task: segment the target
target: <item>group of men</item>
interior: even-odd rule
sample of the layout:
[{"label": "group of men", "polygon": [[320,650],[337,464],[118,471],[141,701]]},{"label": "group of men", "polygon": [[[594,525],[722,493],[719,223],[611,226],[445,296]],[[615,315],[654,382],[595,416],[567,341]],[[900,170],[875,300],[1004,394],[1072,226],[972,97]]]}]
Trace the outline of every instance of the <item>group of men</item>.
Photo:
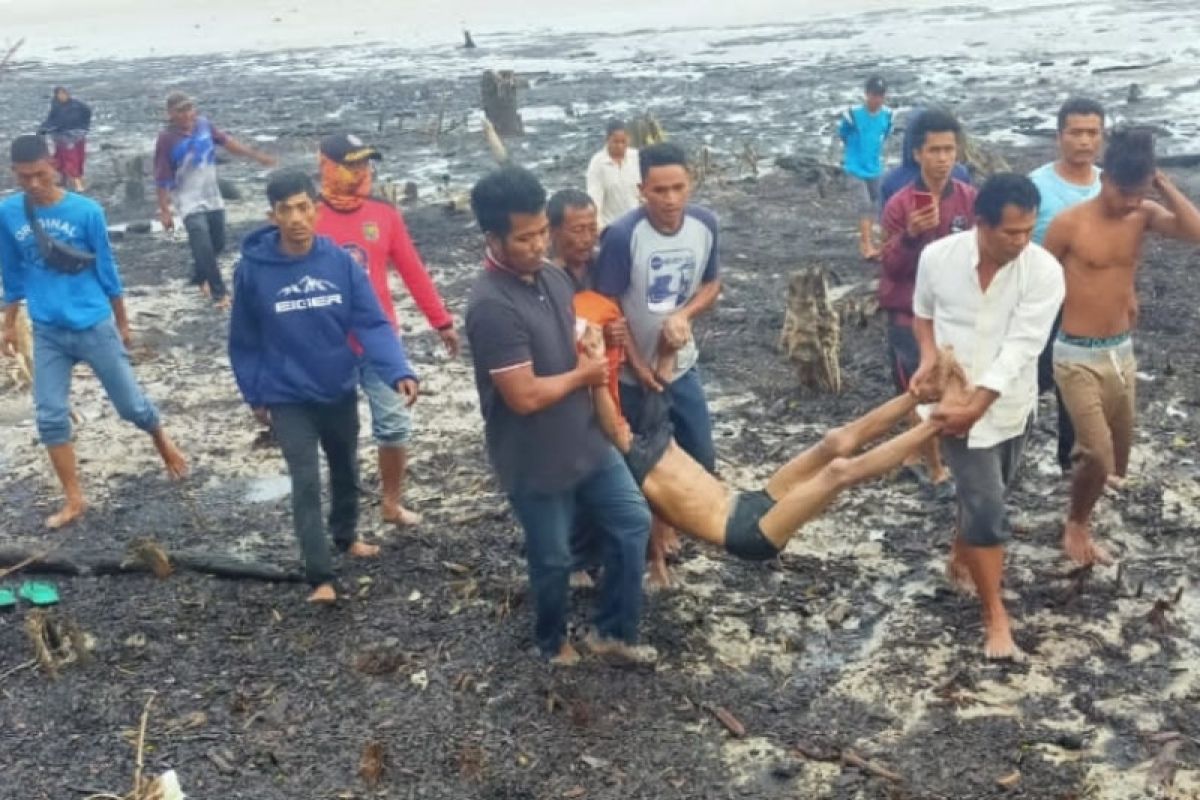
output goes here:
[{"label": "group of men", "polygon": [[[1000,593],[1008,525],[1004,502],[1019,463],[1039,394],[1038,361],[1062,312],[1050,353],[1064,419],[1074,423],[1071,502],[1062,540],[1067,556],[1084,565],[1111,558],[1090,534],[1090,515],[1109,478],[1125,475],[1131,445],[1135,380],[1130,332],[1136,320],[1135,270],[1147,231],[1200,243],[1200,213],[1155,166],[1151,135],[1130,129],[1113,131],[1098,171],[1104,111],[1092,101],[1070,100],[1059,113],[1059,160],[1028,177],[1000,173],[976,189],[955,176],[960,125],[946,112],[925,109],[910,125],[907,140],[916,170],[883,206],[880,301],[887,315],[887,357],[899,395],[792,459],[758,492],[735,492],[718,481],[712,427],[692,327],[720,295],[719,226],[713,213],[690,202],[692,185],[685,152],[670,142],[632,151],[621,123],[610,124],[605,149],[592,160],[587,193],[569,188],[549,198],[536,176],[518,166],[500,168],[475,184],[470,201],[485,242],[484,268],[470,291],[466,320],[489,458],[525,536],[537,650],[550,662],[567,665],[581,658],[566,626],[572,572],[583,569],[600,576],[595,626],[582,641],[599,656],[643,663],[658,656],[637,638],[648,552],[654,577],[665,579],[664,555],[676,528],[748,559],[771,558],[842,490],[923,453],[935,484],[956,498],[959,514],[948,567],[950,579],[980,596],[988,657],[1019,656]],[[358,539],[357,389],[368,396],[383,488],[383,518],[402,525],[419,520],[400,500],[418,380],[404,352],[386,279],[392,263],[453,357],[460,346],[450,318],[395,208],[370,198],[372,163],[382,154],[353,136],[339,133],[320,142],[319,189],[302,169],[275,171],[266,186],[272,224],[245,237],[234,281],[229,342],[231,364],[243,398],[277,436],[292,480],[293,522],[315,603],[338,598],[326,529],[339,549],[354,557],[375,557],[379,548]],[[16,309],[25,301],[33,324],[36,422],[67,499],[48,525],[66,525],[85,509],[74,464],[68,403],[71,367],[80,360],[92,366],[122,416],[149,432],[171,475],[181,477],[188,468],[128,366],[129,324],[100,206],[61,188],[44,137],[23,135],[11,145],[13,170],[23,192],[0,203],[0,263],[4,268],[6,350],[16,345]],[[185,221],[199,282],[220,305],[228,298],[216,259],[225,239],[213,150],[219,146],[269,165],[272,157],[239,144],[198,114],[190,97],[173,92],[155,164],[164,224],[173,222],[172,201]],[[843,121],[845,136],[879,135],[881,103]],[[317,450],[329,462],[331,509],[322,520]],[[906,416],[912,429],[857,457],[852,455]],[[627,192],[630,164],[636,168],[637,199]],[[863,209],[883,188],[864,188]]]}]

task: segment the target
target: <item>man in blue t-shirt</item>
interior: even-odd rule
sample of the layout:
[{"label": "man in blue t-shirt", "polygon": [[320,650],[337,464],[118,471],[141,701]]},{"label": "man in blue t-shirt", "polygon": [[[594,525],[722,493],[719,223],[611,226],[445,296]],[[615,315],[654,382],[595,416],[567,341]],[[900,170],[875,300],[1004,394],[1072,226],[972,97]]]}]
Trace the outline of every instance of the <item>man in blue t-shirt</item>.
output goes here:
[{"label": "man in blue t-shirt", "polygon": [[[1101,190],[1100,170],[1095,164],[1103,144],[1105,113],[1099,102],[1085,98],[1070,98],[1060,108],[1057,119],[1059,158],[1032,171],[1029,176],[1040,191],[1041,203],[1033,236],[1035,243],[1042,244],[1049,226],[1054,217],[1067,208],[1095,197]],[[1057,459],[1064,474],[1071,469],[1071,453],[1075,439],[1073,426],[1054,381],[1052,352],[1061,319],[1057,320],[1039,360],[1039,393],[1054,389],[1058,404],[1058,432]]]},{"label": "man in blue t-shirt", "polygon": [[865,260],[879,259],[880,251],[874,240],[874,222],[879,210],[880,189],[885,141],[892,130],[893,111],[885,105],[886,83],[881,76],[872,76],[865,83],[865,102],[844,112],[839,122],[837,132],[844,145],[843,167],[854,195],[860,235],[860,252]]},{"label": "man in blue t-shirt", "polygon": [[87,506],[79,481],[72,434],[69,400],[72,371],[76,363],[84,362],[93,370],[121,417],[150,434],[171,478],[183,478],[188,470],[185,459],[163,429],[157,409],[143,393],[134,376],[126,349],[132,340],[122,286],[112,254],[103,210],[91,199],[63,190],[58,184],[58,175],[43,136],[25,135],[12,141],[12,171],[22,191],[0,203],[0,262],[4,286],[3,342],[6,354],[15,354],[18,337],[18,313],[22,302],[26,303],[34,340],[34,400],[37,430],[65,494],[65,506],[45,521],[49,528],[59,528],[82,516]]}]

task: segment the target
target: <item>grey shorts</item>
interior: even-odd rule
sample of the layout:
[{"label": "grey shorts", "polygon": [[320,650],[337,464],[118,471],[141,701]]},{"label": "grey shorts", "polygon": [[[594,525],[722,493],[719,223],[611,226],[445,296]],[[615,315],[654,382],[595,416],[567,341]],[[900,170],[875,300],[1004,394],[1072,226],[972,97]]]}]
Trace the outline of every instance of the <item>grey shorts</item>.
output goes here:
[{"label": "grey shorts", "polygon": [[955,481],[959,515],[959,529],[964,540],[973,547],[993,547],[1002,545],[1010,538],[1011,532],[1005,506],[1005,497],[1017,474],[1029,428],[1028,423],[1024,433],[988,448],[969,449],[965,437],[943,437],[941,451]]},{"label": "grey shorts", "polygon": [[854,201],[854,207],[859,218],[867,217],[876,218],[879,213],[879,200],[881,192],[881,178],[862,178],[847,174],[850,192]]}]

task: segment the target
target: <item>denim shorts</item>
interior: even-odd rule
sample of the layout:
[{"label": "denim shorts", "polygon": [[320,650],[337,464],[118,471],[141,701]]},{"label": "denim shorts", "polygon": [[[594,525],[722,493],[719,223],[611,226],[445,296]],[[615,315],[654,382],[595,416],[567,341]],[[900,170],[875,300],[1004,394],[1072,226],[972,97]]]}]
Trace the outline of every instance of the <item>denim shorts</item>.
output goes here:
[{"label": "denim shorts", "polygon": [[365,357],[360,357],[358,368],[360,385],[368,401],[371,417],[372,435],[378,447],[396,447],[405,445],[411,439],[413,422],[412,410],[405,405],[405,397],[384,381],[377,373]]}]

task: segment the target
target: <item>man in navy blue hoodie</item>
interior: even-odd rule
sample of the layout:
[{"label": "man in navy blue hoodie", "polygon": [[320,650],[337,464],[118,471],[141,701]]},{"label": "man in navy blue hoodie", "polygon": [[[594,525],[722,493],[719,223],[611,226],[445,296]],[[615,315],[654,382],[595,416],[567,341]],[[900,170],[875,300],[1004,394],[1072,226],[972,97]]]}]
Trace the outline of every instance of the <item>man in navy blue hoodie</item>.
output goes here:
[{"label": "man in navy blue hoodie", "polygon": [[364,270],[332,240],[315,234],[317,191],[304,172],[283,169],[272,176],[266,188],[273,224],[247,236],[236,271],[229,346],[230,360],[241,393],[261,422],[271,424],[282,448],[292,482],[293,525],[301,547],[307,579],[314,588],[308,601],[323,604],[336,600],[330,552],[322,525],[318,447],[325,452],[331,483],[330,532],[338,549],[354,557],[376,557],[379,547],[357,540],[358,495],[357,456],[357,350],[363,351],[375,371],[413,405],[419,385],[399,339],[380,306]]}]

